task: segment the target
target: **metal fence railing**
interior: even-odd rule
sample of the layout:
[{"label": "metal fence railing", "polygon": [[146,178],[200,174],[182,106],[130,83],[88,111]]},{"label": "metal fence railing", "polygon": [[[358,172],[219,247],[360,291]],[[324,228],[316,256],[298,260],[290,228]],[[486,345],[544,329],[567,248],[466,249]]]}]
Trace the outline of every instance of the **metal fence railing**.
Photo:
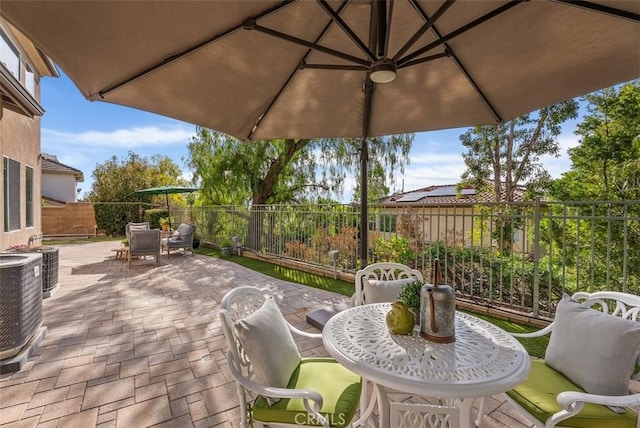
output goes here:
[{"label": "metal fence railing", "polygon": [[[537,201],[505,204],[443,205],[370,205],[368,230],[369,247],[368,262],[395,261],[419,269],[429,279],[434,261],[438,257],[447,283],[455,288],[459,296],[487,305],[516,309],[536,316],[554,314],[554,305],[564,293],[605,289],[640,294],[640,201],[546,202]],[[312,206],[270,205],[257,207],[229,206],[194,207],[187,210],[171,210],[177,221],[190,221],[197,225],[201,239],[220,245],[235,238],[240,240],[244,248],[268,256],[296,260],[332,269],[334,264],[328,251],[338,250],[337,268],[343,271],[354,272],[359,268],[359,207],[354,205],[316,205]]]}]

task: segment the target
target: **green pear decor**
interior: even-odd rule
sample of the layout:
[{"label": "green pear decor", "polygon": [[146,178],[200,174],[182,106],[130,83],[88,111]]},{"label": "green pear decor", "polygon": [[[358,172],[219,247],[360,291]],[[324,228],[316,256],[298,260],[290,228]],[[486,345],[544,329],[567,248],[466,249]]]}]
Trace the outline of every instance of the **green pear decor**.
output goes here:
[{"label": "green pear decor", "polygon": [[391,309],[386,316],[386,323],[389,330],[392,334],[407,335],[412,333],[415,323],[414,313],[401,301],[395,301],[392,305]]}]

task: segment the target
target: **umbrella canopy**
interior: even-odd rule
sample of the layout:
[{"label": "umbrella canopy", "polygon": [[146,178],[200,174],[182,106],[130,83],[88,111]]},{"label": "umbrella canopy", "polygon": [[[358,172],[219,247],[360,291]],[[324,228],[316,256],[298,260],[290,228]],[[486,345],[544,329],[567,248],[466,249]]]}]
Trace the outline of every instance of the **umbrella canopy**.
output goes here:
[{"label": "umbrella canopy", "polygon": [[[126,105],[222,131],[243,140],[278,138],[363,137],[361,157],[361,192],[366,202],[367,137],[501,122],[551,104],[640,76],[640,2],[623,0],[454,1],[416,0],[218,1],[131,1],[124,2],[0,0],[0,14],[46,53],[63,69],[88,99]],[[361,258],[366,256],[366,233],[362,233]],[[366,204],[362,204],[362,225],[367,225]]]},{"label": "umbrella canopy", "polygon": [[[422,1],[418,0],[276,1],[128,1],[122,2],[1,0],[0,14],[31,39],[64,70],[88,99],[126,105],[215,129],[245,140],[276,138],[363,137],[496,123],[566,99],[640,76],[640,2],[634,1]],[[366,78],[374,67],[397,70],[394,81],[375,85]]]},{"label": "umbrella canopy", "polygon": [[201,189],[196,188],[173,186],[162,186],[160,187],[156,187],[139,190],[132,193],[139,195],[165,195],[166,204],[167,208],[167,213],[169,220],[169,227],[171,230],[171,222],[170,209],[168,195],[173,194],[192,193]]}]

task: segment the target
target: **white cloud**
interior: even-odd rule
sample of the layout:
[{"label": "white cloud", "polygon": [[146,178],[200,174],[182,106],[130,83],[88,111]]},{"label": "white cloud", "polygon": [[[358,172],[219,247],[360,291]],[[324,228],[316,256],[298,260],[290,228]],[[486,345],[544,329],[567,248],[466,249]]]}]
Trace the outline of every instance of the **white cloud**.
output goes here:
[{"label": "white cloud", "polygon": [[566,132],[559,135],[557,139],[560,147],[560,151],[561,155],[567,155],[567,150],[571,148],[575,147],[579,145],[579,137],[573,133]]},{"label": "white cloud", "polygon": [[186,144],[196,131],[190,126],[173,126],[163,127],[147,126],[145,127],[136,127],[129,129],[117,129],[110,131],[86,131],[76,132],[62,131],[46,128],[42,128],[42,137],[43,145],[71,144],[77,146],[89,147],[133,149],[144,147],[159,147],[177,144]]}]

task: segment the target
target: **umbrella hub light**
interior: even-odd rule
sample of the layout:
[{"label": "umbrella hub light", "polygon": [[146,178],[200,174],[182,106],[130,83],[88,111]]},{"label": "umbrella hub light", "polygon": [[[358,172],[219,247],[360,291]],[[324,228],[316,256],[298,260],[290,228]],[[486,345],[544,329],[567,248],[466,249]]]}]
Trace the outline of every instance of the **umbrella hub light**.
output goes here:
[{"label": "umbrella hub light", "polygon": [[370,74],[369,76],[372,81],[376,83],[388,83],[394,80],[396,76],[397,71],[397,67],[394,61],[387,59],[380,59],[371,65],[370,70]]}]

